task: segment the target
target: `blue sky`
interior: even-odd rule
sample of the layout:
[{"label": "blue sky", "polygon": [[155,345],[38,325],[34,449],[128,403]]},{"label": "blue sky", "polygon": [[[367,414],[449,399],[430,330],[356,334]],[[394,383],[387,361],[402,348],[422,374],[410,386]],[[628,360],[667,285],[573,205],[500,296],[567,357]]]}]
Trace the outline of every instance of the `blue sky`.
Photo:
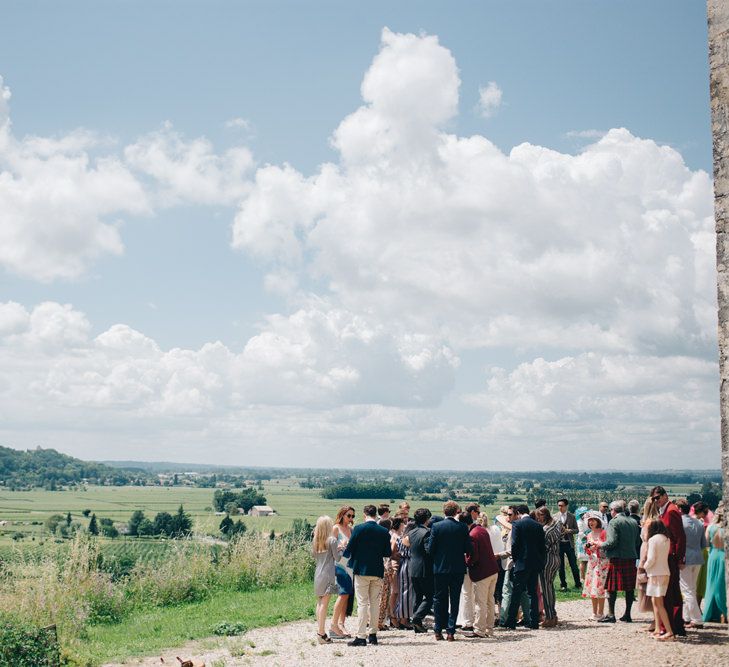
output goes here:
[{"label": "blue sky", "polygon": [[[328,464],[331,450],[348,441],[352,466],[370,446],[381,455],[397,444],[393,467],[405,466],[413,452],[455,451],[485,460],[506,441],[522,452],[514,463],[530,466],[536,441],[544,442],[553,461],[573,462],[574,446],[595,432],[636,455],[636,467],[650,466],[650,444],[669,436],[676,466],[687,439],[699,449],[702,468],[718,463],[708,262],[710,185],[711,153],[704,3],[662,2],[383,3],[212,2],[40,3],[5,2],[0,34],[0,75],[9,92],[10,140],[0,152],[0,167],[11,183],[0,195],[0,225],[10,220],[0,278],[0,303],[7,303],[5,355],[16,361],[0,383],[12,419],[0,437],[11,446],[51,445],[87,457],[207,460],[209,451],[235,462],[265,463],[271,452],[294,464]],[[154,365],[137,347],[99,361],[99,339],[118,324],[158,346]],[[409,190],[416,209],[445,180],[455,189],[416,214],[401,211]],[[447,157],[428,144],[431,131],[461,140]],[[204,158],[189,169],[213,169],[191,180],[183,164],[202,137]],[[376,154],[366,149],[379,140],[368,123],[385,126],[395,145]],[[213,363],[198,351],[219,340],[230,357]],[[478,97],[492,81],[501,101],[486,111]],[[680,417],[665,433],[654,423],[664,409]],[[85,198],[96,165],[116,165],[93,182],[100,192]],[[63,345],[37,334],[48,318]],[[412,129],[412,115],[434,108],[426,126]],[[642,246],[638,225],[662,233]],[[44,406],[47,421],[22,408],[35,401]],[[672,386],[658,390],[667,365],[676,373]],[[418,195],[416,183],[432,167],[437,173]],[[467,137],[484,137],[498,154],[481,144],[468,147]],[[422,171],[397,162],[405,155],[421,161]],[[470,173],[478,173],[469,191],[455,192]],[[362,81],[371,73],[370,99],[362,100]],[[50,186],[68,201],[39,196]],[[333,165],[337,177],[324,180],[322,164]],[[169,353],[185,351],[182,372]],[[531,234],[540,242],[528,249],[522,241]],[[621,377],[630,367],[638,369],[630,382]],[[43,340],[43,362],[32,348]],[[488,193],[473,203],[468,192]]]}]

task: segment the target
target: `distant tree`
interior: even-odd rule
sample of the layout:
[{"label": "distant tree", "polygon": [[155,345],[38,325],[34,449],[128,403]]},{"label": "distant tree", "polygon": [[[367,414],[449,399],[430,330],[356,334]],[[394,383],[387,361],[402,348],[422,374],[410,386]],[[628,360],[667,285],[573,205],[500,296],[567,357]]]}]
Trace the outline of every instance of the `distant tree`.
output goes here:
[{"label": "distant tree", "polygon": [[72,517],[70,512],[68,512],[66,516],[66,523],[67,527],[70,527],[72,522]]},{"label": "distant tree", "polygon": [[44,526],[50,534],[55,534],[56,529],[59,524],[64,521],[64,517],[59,514],[54,514],[46,518]]},{"label": "distant tree", "polygon": [[139,534],[138,529],[141,522],[146,519],[144,512],[141,510],[135,510],[132,514],[128,524],[128,535],[135,536]]},{"label": "distant tree", "polygon": [[85,517],[89,517],[91,513],[91,510],[89,509],[85,509],[82,511],[82,515]]},{"label": "distant tree", "polygon": [[184,537],[189,535],[192,531],[192,521],[190,515],[184,511],[183,506],[180,505],[176,514],[173,516],[170,524],[169,535],[173,537]]},{"label": "distant tree", "polygon": [[492,494],[482,494],[478,500],[479,504],[483,506],[490,505],[494,504],[496,500],[496,496]]},{"label": "distant tree", "polygon": [[100,523],[101,534],[112,539],[118,537],[119,533],[118,529],[114,525],[113,520],[106,518],[102,518],[99,523]]},{"label": "distant tree", "polygon": [[219,528],[220,532],[225,536],[228,536],[234,524],[233,520],[227,514],[220,523]]},{"label": "distant tree", "polygon": [[153,535],[164,535],[168,536],[171,535],[173,527],[173,517],[167,512],[160,512],[155,516],[153,524]]},{"label": "distant tree", "polygon": [[247,527],[245,523],[240,519],[238,519],[231,528],[230,535],[232,537],[236,535],[242,535],[247,531]]},{"label": "distant tree", "polygon": [[707,481],[702,485],[700,493],[703,501],[707,503],[711,510],[715,510],[722,498],[722,491],[719,485]]},{"label": "distant tree", "polygon": [[290,530],[283,534],[285,538],[293,541],[302,542],[307,542],[312,540],[314,526],[306,519],[294,519]]},{"label": "distant tree", "polygon": [[272,528],[269,534],[269,540],[273,541],[273,539],[274,541],[276,536],[275,534],[275,530]]},{"label": "distant tree", "polygon": [[228,514],[238,514],[239,512],[239,508],[237,502],[233,501],[229,501],[231,502],[226,503],[224,509],[224,511]]},{"label": "distant tree", "polygon": [[139,523],[137,527],[137,536],[150,536],[154,534],[154,526],[153,522],[149,519],[145,517]]},{"label": "distant tree", "polygon": [[94,512],[91,517],[89,524],[88,529],[89,534],[94,535],[99,535],[99,530],[98,523]]}]

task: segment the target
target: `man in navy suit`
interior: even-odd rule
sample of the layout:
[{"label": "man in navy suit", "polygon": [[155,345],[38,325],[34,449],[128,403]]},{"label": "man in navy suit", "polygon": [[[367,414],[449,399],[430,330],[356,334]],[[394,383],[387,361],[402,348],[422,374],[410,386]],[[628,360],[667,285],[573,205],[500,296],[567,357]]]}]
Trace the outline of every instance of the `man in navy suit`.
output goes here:
[{"label": "man in navy suit", "polygon": [[530,599],[530,618],[523,621],[533,629],[539,629],[539,602],[537,594],[537,583],[540,572],[544,569],[546,558],[546,551],[545,538],[543,527],[529,516],[529,508],[525,505],[518,505],[512,509],[519,514],[519,518],[512,523],[511,550],[513,561],[513,592],[504,627],[510,629],[515,629],[517,613],[521,596],[525,589]]},{"label": "man in navy suit", "polygon": [[367,646],[367,637],[370,644],[377,644],[378,615],[384,572],[384,558],[391,555],[390,537],[388,530],[377,523],[377,508],[373,505],[366,505],[364,509],[364,522],[356,526],[353,530],[343,556],[349,558],[349,563],[355,576],[354,586],[358,607],[358,628],[357,635],[353,641],[349,642],[349,646]]},{"label": "man in navy suit", "polygon": [[426,551],[431,555],[434,577],[434,628],[436,640],[443,640],[442,630],[445,626],[447,641],[455,640],[455,625],[458,614],[460,594],[466,570],[465,556],[472,551],[470,536],[466,525],[457,521],[455,517],[459,510],[458,504],[453,501],[447,501],[443,508],[446,519],[433,524],[430,536],[426,544]]}]

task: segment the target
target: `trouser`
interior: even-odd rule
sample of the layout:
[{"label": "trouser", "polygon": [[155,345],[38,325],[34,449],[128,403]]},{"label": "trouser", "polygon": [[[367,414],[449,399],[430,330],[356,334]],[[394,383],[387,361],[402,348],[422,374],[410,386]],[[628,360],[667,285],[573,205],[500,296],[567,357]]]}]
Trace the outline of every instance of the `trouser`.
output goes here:
[{"label": "trouser", "polygon": [[433,596],[433,577],[412,577],[412,583],[415,595],[413,618],[413,623],[422,624],[425,616],[432,612]]},{"label": "trouser", "polygon": [[[506,623],[509,609],[513,594],[513,568],[505,570],[502,592],[502,598],[500,616],[500,621],[502,625]],[[529,599],[525,591],[523,592],[519,601],[523,613],[523,617],[526,623],[529,616]]]},{"label": "trouser", "polygon": [[539,570],[523,570],[516,572],[512,572],[513,582],[513,590],[506,621],[506,627],[514,627],[516,623],[517,612],[522,594],[526,591],[530,601],[530,617],[526,621],[527,625],[533,629],[539,629],[539,602],[537,594],[537,584],[539,576]]},{"label": "trouser", "polygon": [[494,624],[494,615],[495,607],[494,592],[496,585],[498,576],[495,572],[495,574],[473,583],[475,612],[474,631],[479,634],[488,634],[493,630]]},{"label": "trouser", "polygon": [[581,585],[579,569],[578,569],[574,547],[570,541],[559,541],[559,547],[560,551],[559,556],[559,569],[560,585],[563,589],[567,587],[564,560],[565,555],[567,557],[574,580],[575,587],[579,587]]},{"label": "trouser", "polygon": [[379,612],[378,619],[378,627],[383,626],[386,618],[389,612],[389,601],[392,582],[392,573],[386,569],[384,574],[383,585],[380,596]]},{"label": "trouser", "polygon": [[669,554],[668,560],[670,575],[668,587],[664,600],[664,604],[670,620],[672,632],[677,635],[684,635],[685,633],[683,618],[683,601],[680,586],[680,572],[677,559],[674,554]]},{"label": "trouser", "polygon": [[467,572],[464,576],[459,605],[459,622],[464,627],[473,627],[474,623],[474,583]]},{"label": "trouser", "polygon": [[434,574],[434,631],[440,633],[444,628],[448,634],[454,634],[458,614],[460,594],[465,574]]},{"label": "trouser", "polygon": [[504,570],[503,565],[500,558],[498,562],[499,569],[494,594],[495,601],[498,603],[502,603],[503,589],[503,585],[506,571]]},{"label": "trouser", "polygon": [[542,596],[545,615],[546,619],[551,619],[557,616],[556,611],[556,596],[554,586],[554,579],[558,569],[558,561],[554,554],[548,555],[544,570],[540,574],[540,585]]},{"label": "trouser", "polygon": [[356,575],[354,583],[355,585],[355,591],[358,607],[358,621],[357,638],[366,639],[368,634],[376,634],[378,629],[377,618],[383,581],[382,577]]},{"label": "trouser", "polygon": [[697,593],[696,589],[698,576],[702,565],[686,565],[683,570],[680,570],[680,587],[683,599],[683,618],[685,622],[691,622],[699,624],[703,622],[702,617],[697,598]]}]

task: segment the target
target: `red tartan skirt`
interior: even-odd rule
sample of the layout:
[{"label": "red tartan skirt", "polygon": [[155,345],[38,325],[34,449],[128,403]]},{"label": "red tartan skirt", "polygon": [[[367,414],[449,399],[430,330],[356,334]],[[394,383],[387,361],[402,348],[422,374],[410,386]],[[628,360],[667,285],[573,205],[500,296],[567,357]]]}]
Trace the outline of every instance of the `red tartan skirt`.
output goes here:
[{"label": "red tartan skirt", "polygon": [[637,569],[635,559],[610,558],[609,567],[605,585],[605,590],[611,592],[635,590],[636,586]]}]

